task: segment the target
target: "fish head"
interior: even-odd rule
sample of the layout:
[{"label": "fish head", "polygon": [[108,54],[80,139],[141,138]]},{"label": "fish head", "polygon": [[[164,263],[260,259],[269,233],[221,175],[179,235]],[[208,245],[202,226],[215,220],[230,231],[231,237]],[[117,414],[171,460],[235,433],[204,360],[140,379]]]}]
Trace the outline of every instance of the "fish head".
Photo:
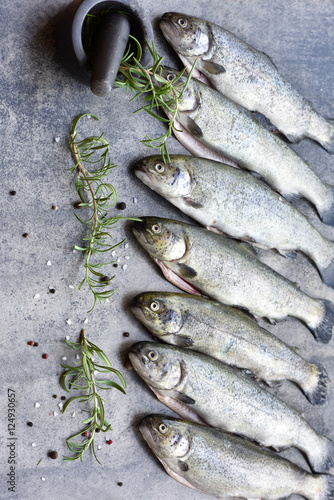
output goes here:
[{"label": "fish head", "polygon": [[167,198],[174,198],[188,196],[191,194],[193,188],[194,182],[190,169],[182,159],[176,155],[171,155],[169,161],[164,161],[161,156],[156,155],[145,158],[139,162],[137,164],[134,171],[136,176],[147,186],[161,195]]},{"label": "fish head", "polygon": [[192,443],[191,433],[187,422],[174,418],[156,414],[147,416],[140,422],[139,429],[144,439],[152,450],[155,455],[160,459],[165,460],[170,459],[185,460],[191,451]]},{"label": "fish head", "polygon": [[186,254],[188,245],[183,223],[176,221],[155,217],[142,217],[140,221],[136,221],[133,223],[132,230],[139,243],[146,249],[152,258],[158,259],[164,261],[173,261],[181,259]]},{"label": "fish head", "polygon": [[176,51],[178,53],[186,57],[192,57],[201,56],[207,53],[210,48],[210,29],[206,21],[195,17],[173,12],[167,12],[161,18],[160,23],[160,27],[164,36],[171,45]]},{"label": "fish head", "polygon": [[146,342],[142,341],[134,344],[129,351],[129,359],[134,369],[145,382],[152,388],[156,390],[172,390],[178,386],[184,375],[181,357],[178,351],[174,352],[172,347],[166,345],[153,342]]},{"label": "fish head", "polygon": [[134,297],[131,306],[131,308],[136,317],[156,336],[161,337],[178,334],[182,328],[186,320],[187,312],[180,302],[180,294],[176,294],[167,292],[145,292]]}]

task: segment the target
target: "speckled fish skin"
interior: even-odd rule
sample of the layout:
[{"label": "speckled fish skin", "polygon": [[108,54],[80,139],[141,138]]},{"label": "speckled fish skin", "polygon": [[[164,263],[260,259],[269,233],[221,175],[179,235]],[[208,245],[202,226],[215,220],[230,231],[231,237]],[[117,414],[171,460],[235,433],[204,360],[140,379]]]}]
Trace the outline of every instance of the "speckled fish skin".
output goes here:
[{"label": "speckled fish skin", "polygon": [[[177,127],[179,122],[190,134],[194,141],[198,141],[230,158],[243,168],[258,173],[277,191],[289,200],[299,196],[307,199],[315,206],[322,221],[327,224],[334,225],[334,188],[320,179],[312,169],[311,165],[280,139],[261,125],[248,111],[208,86],[192,78],[182,96],[182,101],[178,103]],[[179,73],[173,69],[165,68],[162,72],[162,76],[169,79],[176,78]],[[182,76],[179,81],[181,87],[186,81],[186,77]]]},{"label": "speckled fish skin", "polygon": [[326,343],[331,339],[334,316],[334,305],[329,301],[313,298],[302,291],[293,283],[264,264],[242,245],[233,240],[223,237],[205,229],[173,220],[154,217],[142,217],[140,222],[134,222],[132,230],[139,242],[161,268],[166,278],[185,291],[199,295],[205,295],[220,302],[249,310],[253,315],[274,320],[280,320],[292,315],[304,322],[320,342]]},{"label": "speckled fish skin", "polygon": [[301,212],[261,181],[249,173],[235,169],[216,161],[184,155],[170,155],[170,161],[164,162],[161,156],[156,155],[145,158],[137,163],[134,171],[137,177],[146,185],[157,192],[185,213],[209,229],[218,230],[232,237],[256,243],[267,248],[273,248],[284,254],[298,250],[306,254],[316,265],[325,283],[334,288],[334,242],[325,239]]},{"label": "speckled fish skin", "polygon": [[207,77],[213,86],[227,97],[251,111],[257,111],[263,114],[293,143],[307,137],[319,142],[329,153],[334,153],[334,121],[325,119],[314,108],[311,102],[307,100],[281,76],[273,62],[266,54],[255,49],[230,32],[215,24],[198,18],[178,13],[169,12],[163,15],[160,22],[160,26],[165,37],[187,66],[192,66],[197,58],[196,68]]},{"label": "speckled fish skin", "polygon": [[208,356],[181,348],[153,342],[139,342],[130,347],[129,358],[134,369],[153,391],[161,402],[186,419],[199,423],[203,422],[210,426],[228,432],[241,435],[265,446],[277,449],[284,449],[295,446],[305,453],[313,471],[324,472],[332,463],[333,443],[316,432],[307,422],[299,412],[261,387],[243,373]]},{"label": "speckled fish skin", "polygon": [[310,500],[325,500],[333,498],[334,484],[334,476],[326,475],[312,475],[287,460],[261,448],[241,438],[227,434],[217,430],[202,426],[179,419],[162,415],[148,415],[141,421],[139,429],[144,439],[170,476],[184,485],[214,496],[218,498],[238,498],[270,500],[279,500],[296,493]]},{"label": "speckled fish skin", "polygon": [[148,329],[155,336],[166,343],[186,348],[209,355],[229,365],[248,370],[258,379],[264,380],[269,384],[276,381],[289,380],[297,383],[312,404],[323,404],[326,397],[326,386],[328,378],[325,369],[320,365],[307,362],[292,348],[266,330],[262,328],[253,320],[239,310],[199,296],[169,292],[145,292],[134,297],[131,306],[132,312]]}]

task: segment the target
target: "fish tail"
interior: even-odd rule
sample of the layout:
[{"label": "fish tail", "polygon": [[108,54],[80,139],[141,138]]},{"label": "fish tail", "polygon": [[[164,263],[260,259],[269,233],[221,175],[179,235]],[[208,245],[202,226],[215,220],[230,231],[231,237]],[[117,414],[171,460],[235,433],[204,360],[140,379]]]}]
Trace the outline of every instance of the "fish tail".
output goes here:
[{"label": "fish tail", "polygon": [[328,120],[327,119],[327,123],[329,124],[330,133],[329,131],[329,137],[327,141],[320,142],[321,146],[329,152],[329,153],[333,154],[334,152],[334,120],[332,119]]},{"label": "fish tail", "polygon": [[[330,203],[329,207],[320,211],[319,209],[319,215],[322,221],[326,224],[332,226],[334,226],[334,186],[328,185],[327,186],[330,191],[330,198],[329,196]],[[332,152],[334,153],[334,148]]]},{"label": "fish tail", "polygon": [[319,272],[321,277],[325,284],[332,288],[334,288],[334,257],[333,259],[330,263],[326,268],[323,268],[319,266]]},{"label": "fish tail", "polygon": [[320,405],[324,403],[326,398],[328,377],[327,373],[325,369],[322,365],[318,364],[311,364],[311,375],[307,383],[300,383],[301,388],[309,401],[314,405]]},{"label": "fish tail", "polygon": [[325,308],[325,314],[323,319],[320,324],[315,328],[310,328],[314,335],[317,341],[325,344],[329,342],[332,336],[332,330],[334,323],[334,304],[327,300],[322,300],[323,304]]},{"label": "fish tail", "polygon": [[313,500],[334,500],[334,476],[327,474],[323,474],[321,475],[313,476],[314,482],[321,483],[320,489],[317,483],[317,491],[314,495],[308,494],[306,498],[309,498]]},{"label": "fish tail", "polygon": [[316,473],[326,472],[329,468],[333,466],[334,462],[333,460],[334,456],[334,443],[329,439],[323,436],[318,436],[317,443],[313,442],[313,444],[309,449],[307,453],[308,458],[312,471]]}]

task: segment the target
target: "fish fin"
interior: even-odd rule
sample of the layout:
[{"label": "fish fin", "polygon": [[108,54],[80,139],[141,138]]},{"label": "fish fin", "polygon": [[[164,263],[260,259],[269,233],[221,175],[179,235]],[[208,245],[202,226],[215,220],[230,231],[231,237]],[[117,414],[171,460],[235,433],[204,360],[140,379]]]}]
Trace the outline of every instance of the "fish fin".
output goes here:
[{"label": "fish fin", "polygon": [[334,323],[334,304],[327,300],[322,300],[325,308],[325,313],[324,318],[321,322],[319,326],[315,328],[313,328],[308,325],[310,329],[314,335],[316,340],[319,342],[326,344],[329,342],[332,336],[332,330]]},{"label": "fish fin", "polygon": [[301,195],[300,195],[296,193],[292,193],[286,194],[282,193],[282,196],[288,201],[292,203],[295,202],[301,198]]},{"label": "fish fin", "polygon": [[268,322],[272,325],[276,325],[278,321],[276,319],[270,318],[266,318]]},{"label": "fish fin", "polygon": [[158,259],[152,258],[158,264],[161,269],[163,274],[167,280],[184,291],[191,294],[205,297],[205,295],[203,294],[193,286],[176,273],[167,267],[163,262]]},{"label": "fish fin", "polygon": [[187,129],[194,137],[199,138],[203,137],[203,133],[201,129],[191,117],[187,117],[187,125],[186,127]]},{"label": "fish fin", "polygon": [[285,136],[291,144],[292,143],[299,143],[301,141],[301,137],[299,136],[295,136],[291,134],[285,134]]},{"label": "fish fin", "polygon": [[319,477],[319,481],[321,477],[323,483],[321,489],[317,495],[317,496],[313,497],[314,500],[332,500],[334,497],[334,476],[327,474],[325,474]]},{"label": "fish fin", "polygon": [[178,460],[178,465],[181,470],[181,471],[185,472],[189,470],[189,467],[187,463],[181,460]]},{"label": "fish fin", "polygon": [[266,129],[280,138],[283,142],[287,143],[289,142],[286,136],[282,133],[272,124],[270,120],[261,113],[257,111],[253,110],[251,113],[253,117],[258,122]]},{"label": "fish fin", "polygon": [[243,242],[238,243],[239,247],[245,250],[249,253],[254,256],[257,256],[257,251],[250,243],[246,242],[243,241]]},{"label": "fish fin", "polygon": [[202,59],[201,63],[204,70],[213,75],[216,75],[221,74],[226,72],[225,68],[221,65],[217,63],[215,63],[211,61],[206,61]]},{"label": "fish fin", "polygon": [[329,186],[331,190],[331,202],[330,207],[318,213],[322,221],[323,222],[328,225],[333,226],[334,226],[334,186]]},{"label": "fish fin", "polygon": [[184,196],[183,200],[186,205],[196,209],[203,208],[203,204],[197,202],[191,198],[185,197]]},{"label": "fish fin", "polygon": [[331,119],[327,121],[330,123],[331,127],[331,132],[329,136],[329,140],[324,142],[319,142],[323,148],[327,150],[330,154],[333,154],[334,152],[334,120],[332,119]]},{"label": "fish fin", "polygon": [[276,65],[273,61],[271,57],[266,53],[262,51],[261,54],[267,61],[273,68],[277,70],[277,66]]},{"label": "fish fin", "polygon": [[301,383],[299,384],[308,400],[314,405],[321,405],[325,402],[327,390],[328,375],[324,367],[320,364],[311,364],[311,376],[307,384],[305,383]]},{"label": "fish fin", "polygon": [[181,392],[176,392],[178,401],[187,405],[189,404],[191,405],[196,403],[196,401],[192,398]]},{"label": "fish fin", "polygon": [[319,441],[318,446],[312,446],[307,454],[307,456],[312,472],[317,472],[319,473],[327,471],[334,463],[333,459],[334,457],[334,442],[324,436],[319,436]]},{"label": "fish fin", "polygon": [[297,252],[295,251],[286,251],[282,249],[279,249],[277,250],[279,254],[286,258],[289,258],[295,260],[297,256]]},{"label": "fish fin", "polygon": [[175,340],[174,338],[175,345],[182,347],[189,347],[193,346],[194,342],[191,338],[186,336],[180,335],[175,335]]},{"label": "fish fin", "polygon": [[332,288],[334,288],[334,258],[326,268],[325,268],[318,266],[319,273],[322,279],[325,284]]},{"label": "fish fin", "polygon": [[187,265],[182,263],[178,263],[178,267],[180,270],[180,272],[184,278],[193,278],[197,276],[197,274],[196,270],[191,267]]}]

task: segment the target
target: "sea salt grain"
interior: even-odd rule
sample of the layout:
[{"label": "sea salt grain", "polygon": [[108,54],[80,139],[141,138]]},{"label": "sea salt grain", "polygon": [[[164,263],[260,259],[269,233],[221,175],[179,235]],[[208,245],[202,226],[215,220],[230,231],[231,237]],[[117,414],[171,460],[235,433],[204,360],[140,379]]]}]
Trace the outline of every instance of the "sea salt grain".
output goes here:
[{"label": "sea salt grain", "polygon": [[57,403],[59,404],[57,405],[61,411],[63,408],[63,403],[59,402],[61,403]]},{"label": "sea salt grain", "polygon": [[74,289],[74,286],[73,285],[69,285],[70,290],[71,289]]},{"label": "sea salt grain", "polygon": [[125,256],[125,259],[128,260],[130,259],[130,256]]},{"label": "sea salt grain", "polygon": [[127,242],[124,246],[125,250],[126,249],[130,246],[129,245]]},{"label": "sea salt grain", "polygon": [[58,414],[55,410],[53,413],[53,414],[55,417],[59,415]]},{"label": "sea salt grain", "polygon": [[46,264],[47,266],[51,266],[52,264],[52,263],[49,259]]},{"label": "sea salt grain", "polygon": [[35,406],[34,404],[35,408],[41,407],[39,406],[41,405],[37,402],[35,402]]},{"label": "sea salt grain", "polygon": [[43,477],[40,478],[42,479],[40,480],[45,481],[45,478]]},{"label": "sea salt grain", "polygon": [[127,265],[125,263],[122,267],[123,270],[126,270],[127,269]]},{"label": "sea salt grain", "polygon": [[70,338],[70,336],[68,335],[64,338],[67,340],[71,339]]},{"label": "sea salt grain", "polygon": [[76,356],[77,361],[78,360],[80,359],[80,355],[78,353]]},{"label": "sea salt grain", "polygon": [[114,249],[111,253],[111,256],[114,257],[115,257],[116,253]]},{"label": "sea salt grain", "polygon": [[135,204],[139,203],[138,202],[137,198],[133,198],[133,203]]},{"label": "sea salt grain", "polygon": [[40,298],[40,294],[38,293],[37,292],[34,296],[34,299],[39,299]]},{"label": "sea salt grain", "polygon": [[85,324],[89,323],[88,322],[88,318],[84,318],[86,319],[82,322]]},{"label": "sea salt grain", "polygon": [[74,412],[70,415],[73,417],[77,416],[76,415],[76,413]]},{"label": "sea salt grain", "polygon": [[72,324],[72,320],[70,318],[66,320],[66,323],[70,325]]},{"label": "sea salt grain", "polygon": [[37,444],[33,442],[34,443],[31,443],[32,448],[33,447],[36,447],[37,445]]},{"label": "sea salt grain", "polygon": [[67,360],[67,357],[63,356],[65,357],[62,357],[63,362],[64,361]]},{"label": "sea salt grain", "polygon": [[99,451],[102,447],[101,445],[98,445],[97,449],[98,448]]}]

